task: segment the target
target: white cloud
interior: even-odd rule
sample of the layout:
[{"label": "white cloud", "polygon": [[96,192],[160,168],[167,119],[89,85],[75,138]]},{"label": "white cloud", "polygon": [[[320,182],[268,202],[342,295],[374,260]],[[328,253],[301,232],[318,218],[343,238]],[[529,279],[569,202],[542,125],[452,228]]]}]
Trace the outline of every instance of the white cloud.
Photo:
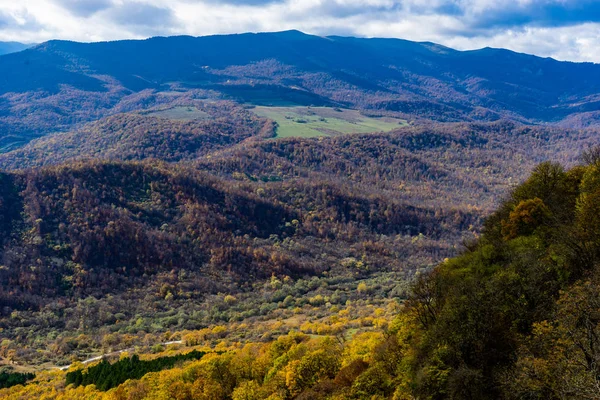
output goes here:
[{"label": "white cloud", "polygon": [[83,41],[114,40],[129,38],[142,38],[152,35],[169,35],[180,34],[199,35],[253,31],[272,31],[295,29],[321,35],[336,34],[375,37],[396,37],[420,41],[432,41],[460,49],[470,49],[488,46],[504,48],[567,60],[600,62],[600,2],[589,0],[228,0],[23,0],[0,0],[0,40],[12,40],[26,42],[40,42],[51,39],[65,39]]}]

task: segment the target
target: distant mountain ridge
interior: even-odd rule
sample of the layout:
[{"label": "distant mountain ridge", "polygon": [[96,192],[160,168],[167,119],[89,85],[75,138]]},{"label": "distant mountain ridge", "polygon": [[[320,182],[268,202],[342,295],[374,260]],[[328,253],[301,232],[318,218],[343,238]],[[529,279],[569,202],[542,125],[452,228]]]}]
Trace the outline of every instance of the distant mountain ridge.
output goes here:
[{"label": "distant mountain ridge", "polygon": [[0,42],[0,55],[3,55],[18,52],[24,50],[33,46],[33,45],[29,44],[25,44],[17,42]]},{"label": "distant mountain ridge", "polygon": [[118,112],[147,108],[161,91],[178,94],[200,91],[203,96],[233,99],[240,102],[268,105],[283,101],[291,104],[344,106],[353,108],[381,110],[406,116],[441,121],[490,121],[506,118],[525,123],[562,123],[568,127],[597,126],[600,109],[600,64],[563,62],[504,50],[487,48],[473,51],[458,51],[432,43],[420,43],[397,39],[370,39],[334,36],[321,37],[288,30],[286,32],[195,37],[184,36],[92,43],[50,41],[21,52],[0,57],[0,93],[5,101],[0,102],[0,146],[21,144],[49,132],[69,130],[74,124],[92,121]]}]

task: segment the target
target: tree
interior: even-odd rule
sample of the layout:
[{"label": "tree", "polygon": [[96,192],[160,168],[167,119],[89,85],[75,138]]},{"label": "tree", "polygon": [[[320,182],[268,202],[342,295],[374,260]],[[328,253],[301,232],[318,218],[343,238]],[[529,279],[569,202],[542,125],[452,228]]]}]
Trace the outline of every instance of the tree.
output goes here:
[{"label": "tree", "polygon": [[232,394],[232,400],[259,400],[263,398],[260,389],[260,385],[255,381],[246,381],[243,382],[235,388]]},{"label": "tree", "polygon": [[582,152],[581,157],[581,159],[585,164],[590,165],[600,165],[600,145],[596,145]]},{"label": "tree", "polygon": [[533,199],[524,200],[518,203],[510,213],[508,219],[502,222],[502,232],[505,240],[509,240],[521,235],[528,235],[534,232],[536,228],[549,222],[551,216],[551,212],[541,199],[537,197]]},{"label": "tree", "polygon": [[557,303],[558,308],[555,321],[544,321],[534,324],[533,334],[524,344],[519,352],[519,358],[514,368],[508,376],[505,384],[507,398],[533,398],[562,399],[566,398],[581,399],[594,399],[600,397],[600,289],[597,280],[578,283],[563,293]]}]

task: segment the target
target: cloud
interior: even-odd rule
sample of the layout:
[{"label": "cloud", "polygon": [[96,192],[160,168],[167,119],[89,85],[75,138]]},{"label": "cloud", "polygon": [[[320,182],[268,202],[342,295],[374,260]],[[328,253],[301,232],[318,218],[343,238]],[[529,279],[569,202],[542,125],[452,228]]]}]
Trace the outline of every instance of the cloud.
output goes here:
[{"label": "cloud", "polygon": [[160,35],[169,33],[177,24],[177,19],[171,9],[165,7],[161,7],[136,1],[123,3],[108,10],[105,15],[112,23],[132,29],[139,35]]},{"label": "cloud", "polygon": [[55,0],[57,4],[72,14],[76,16],[85,17],[89,17],[102,10],[107,9],[113,5],[112,0]]},{"label": "cloud", "polygon": [[461,49],[469,49],[487,46],[501,47],[563,59],[600,62],[600,1],[596,0],[30,0],[18,2],[13,0],[0,0],[0,40],[39,42],[53,38],[86,41],[111,40],[177,34],[199,35],[253,31],[274,31],[296,29],[320,35],[349,35],[371,37],[396,37],[420,41],[431,41]]},{"label": "cloud", "polygon": [[[205,2],[215,4],[220,4],[248,6],[263,6],[276,3],[282,3],[286,0],[208,0]],[[192,2],[195,0],[187,0]]]},{"label": "cloud", "polygon": [[582,23],[596,22],[600,22],[600,3],[596,0],[563,1],[559,0],[536,0],[523,3],[517,3],[502,7],[494,7],[487,12],[476,16],[475,25],[479,28],[484,29],[494,27],[509,27],[522,26],[551,27],[570,26]]},{"label": "cloud", "polygon": [[7,11],[0,8],[0,30],[32,30],[41,29],[41,26],[32,14],[31,14],[25,9],[18,10],[14,12]]}]

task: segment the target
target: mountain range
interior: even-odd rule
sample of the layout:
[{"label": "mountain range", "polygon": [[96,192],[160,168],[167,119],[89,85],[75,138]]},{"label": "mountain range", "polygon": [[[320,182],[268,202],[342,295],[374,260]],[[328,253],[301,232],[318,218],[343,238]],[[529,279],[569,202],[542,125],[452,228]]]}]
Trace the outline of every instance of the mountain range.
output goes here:
[{"label": "mountain range", "polygon": [[[0,57],[0,327],[0,385],[12,386],[1,398],[41,398],[45,390],[65,392],[82,399],[84,380],[56,371],[20,388],[30,375],[3,374],[5,364],[60,366],[129,348],[160,353],[164,343],[222,349],[207,360],[230,357],[229,345],[263,366],[255,377],[239,364],[228,391],[212,398],[265,398],[283,384],[283,398],[325,399],[337,389],[353,394],[350,398],[390,398],[394,384],[414,398],[443,398],[452,389],[452,398],[498,398],[503,382],[533,324],[548,318],[559,292],[590,271],[589,260],[598,260],[599,234],[576,214],[598,215],[591,192],[597,190],[599,149],[586,152],[584,167],[580,153],[599,144],[600,98],[600,65],[557,61],[500,49],[457,51],[434,43],[313,35],[289,32],[192,37],[182,36],[95,43],[52,41]],[[265,391],[252,397],[233,397],[233,386],[263,386]],[[137,378],[124,369],[108,387],[138,384]],[[335,335],[334,351],[308,349],[327,335]],[[208,398],[202,385],[172,398]],[[254,345],[290,333],[264,352]],[[253,352],[268,354],[274,366],[267,369]],[[331,368],[320,356],[331,353],[340,364]],[[99,369],[119,368],[103,360]],[[18,397],[17,390],[40,392]]]},{"label": "mountain range", "polygon": [[195,93],[196,97],[225,99],[261,105],[286,104],[345,107],[388,112],[410,119],[444,121],[492,121],[506,118],[529,124],[554,124],[578,128],[596,125],[600,108],[600,66],[595,64],[564,62],[498,49],[487,48],[473,51],[459,51],[429,42],[420,43],[396,39],[372,39],[332,36],[326,37],[314,36],[295,31],[286,32],[195,37],[159,37],[138,41],[134,40],[94,43],[50,41],[21,52],[0,57],[0,147],[6,151],[50,132],[63,131],[115,113],[151,107],[163,101]]}]

